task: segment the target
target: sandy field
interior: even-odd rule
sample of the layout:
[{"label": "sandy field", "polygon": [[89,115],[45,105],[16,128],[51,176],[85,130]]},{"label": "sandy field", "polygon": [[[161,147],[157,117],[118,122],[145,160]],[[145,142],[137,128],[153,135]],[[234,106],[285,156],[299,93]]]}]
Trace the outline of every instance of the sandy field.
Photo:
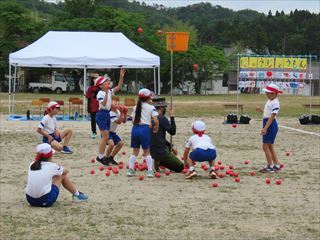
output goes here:
[{"label": "sandy field", "polygon": [[[198,166],[199,178],[187,181],[183,174],[173,173],[168,177],[163,172],[160,179],[146,179],[140,182],[137,177],[133,178],[126,177],[126,169],[121,170],[118,175],[105,176],[104,171],[99,170],[99,163],[90,163],[91,159],[96,156],[99,138],[94,140],[90,138],[90,122],[57,122],[60,128],[70,127],[75,131],[70,145],[75,153],[71,155],[54,154],[54,161],[70,168],[70,176],[80,190],[89,195],[89,201],[85,203],[73,203],[71,194],[61,189],[58,201],[52,208],[35,208],[28,205],[25,199],[24,191],[26,184],[28,165],[35,155],[34,151],[36,144],[40,143],[40,136],[35,132],[38,122],[7,121],[3,115],[1,121],[1,160],[0,239],[127,239],[207,239],[233,240],[240,239],[257,239],[261,240],[276,239],[320,239],[320,137],[284,128],[280,128],[276,144],[278,155],[285,168],[279,173],[260,174],[257,170],[266,163],[261,147],[260,120],[252,120],[250,125],[241,125],[236,128],[222,124],[223,117],[203,118],[207,125],[207,134],[213,138],[218,152],[218,159],[226,166],[233,164],[242,182],[236,183],[231,176],[215,180],[219,185],[216,189],[211,186],[213,180],[208,178],[208,174]],[[181,157],[185,141],[192,135],[190,127],[194,118],[177,118],[177,135],[173,139]],[[126,142],[124,149],[126,154],[115,159],[127,163],[130,151],[129,144],[131,123],[119,127],[119,134]],[[279,118],[279,124],[320,134],[320,126],[302,126],[293,118]],[[265,184],[265,178],[271,178],[271,185]],[[282,179],[282,185],[275,185],[276,179]],[[94,175],[89,173],[92,167],[96,170]],[[249,165],[244,164],[245,159],[250,161]],[[250,177],[250,171],[254,171],[255,175]]]}]

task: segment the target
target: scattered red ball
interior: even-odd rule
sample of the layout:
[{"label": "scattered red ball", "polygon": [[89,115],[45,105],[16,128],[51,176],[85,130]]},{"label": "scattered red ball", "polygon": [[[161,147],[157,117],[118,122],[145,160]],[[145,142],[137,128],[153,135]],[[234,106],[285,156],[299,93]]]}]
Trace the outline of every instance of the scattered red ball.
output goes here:
[{"label": "scattered red ball", "polygon": [[270,184],[270,182],[271,182],[269,178],[266,178],[265,180],[266,184]]},{"label": "scattered red ball", "polygon": [[112,171],[114,174],[118,174],[118,168],[117,167],[113,167],[112,170]]},{"label": "scattered red ball", "polygon": [[280,164],[280,165],[281,170],[284,166],[284,164]]},{"label": "scattered red ball", "polygon": [[129,165],[127,163],[126,168],[129,169]]},{"label": "scattered red ball", "polygon": [[203,168],[204,171],[207,171],[209,169],[207,165],[206,164]]},{"label": "scattered red ball", "polygon": [[224,176],[224,173],[220,173],[218,176],[221,178],[224,178],[225,174]]},{"label": "scattered red ball", "polygon": [[165,167],[163,166],[159,166],[160,169],[165,169]]},{"label": "scattered red ball", "polygon": [[94,163],[95,161],[95,159],[91,159],[91,163]]},{"label": "scattered red ball", "polygon": [[219,168],[220,170],[224,170],[225,168],[225,166],[221,165]]},{"label": "scattered red ball", "polygon": [[222,165],[222,161],[219,160],[218,163],[218,165]]},{"label": "scattered red ball", "polygon": [[212,182],[212,187],[216,188],[217,186],[218,188],[218,183],[214,182],[213,184]]},{"label": "scattered red ball", "polygon": [[240,175],[237,173],[233,173],[234,178],[235,177],[238,177]]},{"label": "scattered red ball", "polygon": [[290,156],[290,153],[288,152],[286,152],[286,156]]},{"label": "scattered red ball", "polygon": [[229,165],[229,169],[232,169],[230,170],[234,169],[234,166],[233,165]]},{"label": "scattered red ball", "polygon": [[235,176],[234,175],[234,172],[233,171],[229,171],[230,178],[231,177]]},{"label": "scattered red ball", "polygon": [[184,168],[182,171],[183,174],[186,174],[188,170],[189,169]]},{"label": "scattered red ball", "polygon": [[95,174],[95,170],[92,168],[91,167],[90,174]]},{"label": "scattered red ball", "polygon": [[161,176],[162,175],[158,172],[156,172],[155,175],[156,178],[160,178]]},{"label": "scattered red ball", "polygon": [[123,150],[122,155],[126,155],[126,152],[124,151]]},{"label": "scattered red ball", "polygon": [[249,160],[245,160],[245,162],[243,162],[247,165],[248,165],[250,161]]},{"label": "scattered red ball", "polygon": [[121,162],[120,160],[119,165],[123,165],[124,164],[122,160]]},{"label": "scattered red ball", "polygon": [[226,172],[226,175],[228,175],[230,174],[230,170],[226,170],[225,174]]},{"label": "scattered red ball", "polygon": [[168,177],[171,173],[170,171],[165,171],[165,173]]},{"label": "scattered red ball", "polygon": [[108,170],[106,170],[105,174],[106,176],[110,176],[110,171]]},{"label": "scattered red ball", "polygon": [[119,169],[123,169],[123,164],[119,164]]},{"label": "scattered red ball", "polygon": [[103,171],[104,169],[103,165],[102,167],[101,165],[99,168],[100,171]]},{"label": "scattered red ball", "polygon": [[240,178],[236,177],[238,178],[235,178],[235,182],[240,182]]},{"label": "scattered red ball", "polygon": [[234,128],[238,127],[237,126],[237,124],[232,124],[231,126]]},{"label": "scattered red ball", "polygon": [[274,182],[278,185],[281,185],[282,181],[279,179],[278,179]]},{"label": "scattered red ball", "polygon": [[216,172],[217,171],[220,169],[219,165],[217,165],[214,167]]},{"label": "scattered red ball", "polygon": [[255,174],[254,170],[253,172],[252,170],[250,173],[251,176],[254,176]]},{"label": "scattered red ball", "polygon": [[138,177],[140,181],[144,180],[144,176],[143,175],[139,175]]},{"label": "scattered red ball", "polygon": [[111,171],[112,170],[112,166],[108,166],[108,168],[107,169]]}]

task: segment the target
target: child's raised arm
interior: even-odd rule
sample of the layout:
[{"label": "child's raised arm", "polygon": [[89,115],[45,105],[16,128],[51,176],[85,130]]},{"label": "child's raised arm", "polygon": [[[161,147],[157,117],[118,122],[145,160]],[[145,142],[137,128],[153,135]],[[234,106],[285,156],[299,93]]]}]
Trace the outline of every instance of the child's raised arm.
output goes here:
[{"label": "child's raised arm", "polygon": [[120,75],[118,85],[114,88],[113,89],[114,92],[116,92],[120,90],[121,90],[123,84],[124,78],[124,77],[126,70],[123,68],[121,68],[120,71]]}]

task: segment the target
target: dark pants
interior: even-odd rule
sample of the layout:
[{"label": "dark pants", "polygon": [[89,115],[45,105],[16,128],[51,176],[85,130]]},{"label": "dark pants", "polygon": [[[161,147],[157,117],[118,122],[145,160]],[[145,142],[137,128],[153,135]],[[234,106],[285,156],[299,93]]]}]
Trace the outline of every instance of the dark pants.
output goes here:
[{"label": "dark pants", "polygon": [[96,133],[94,134],[98,133],[96,131],[96,112],[92,112],[90,113],[91,121],[91,129],[92,133]]},{"label": "dark pants", "polygon": [[183,162],[176,157],[175,155],[168,151],[165,151],[163,154],[155,156],[151,156],[155,159],[154,160],[159,162],[159,166],[163,166],[175,172],[180,172],[183,170],[184,166]]}]

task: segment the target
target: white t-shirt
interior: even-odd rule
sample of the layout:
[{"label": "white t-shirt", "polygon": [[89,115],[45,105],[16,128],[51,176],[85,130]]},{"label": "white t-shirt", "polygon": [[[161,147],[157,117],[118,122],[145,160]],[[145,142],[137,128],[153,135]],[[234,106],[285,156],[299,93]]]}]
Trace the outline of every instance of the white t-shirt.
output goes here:
[{"label": "white t-shirt", "polygon": [[39,128],[44,130],[45,131],[49,134],[55,133],[54,132],[57,126],[57,121],[55,116],[52,117],[48,114],[44,116],[41,121],[39,125]]},{"label": "white t-shirt", "polygon": [[114,96],[114,92],[113,89],[109,89],[108,92],[108,94],[106,106],[104,106],[101,104],[106,94],[106,92],[101,90],[98,92],[97,97],[96,96],[98,103],[99,101],[99,110],[110,110],[112,102],[112,96]]},{"label": "white t-shirt", "polygon": [[31,170],[30,168],[33,162],[32,162],[29,167],[28,176],[28,181],[26,189],[26,194],[34,198],[39,198],[48,193],[51,191],[52,179],[53,176],[61,176],[64,170],[63,167],[58,165],[58,164],[51,162],[41,162],[41,169],[39,170]]},{"label": "white t-shirt", "polygon": [[119,118],[121,114],[119,110],[115,110],[117,111],[110,111],[110,132],[116,132],[116,129],[118,125],[118,123],[116,122]]},{"label": "white t-shirt", "polygon": [[215,149],[215,147],[212,142],[211,138],[207,135],[205,135],[205,134],[200,137],[200,136],[196,134],[192,136],[191,136],[187,142],[185,146],[187,148],[197,149],[198,148],[206,150],[209,149]]},{"label": "white t-shirt", "polygon": [[280,104],[278,98],[276,98],[272,100],[268,100],[265,105],[263,113],[263,117],[264,119],[269,118],[271,117],[272,113],[275,113],[277,116],[280,109]]},{"label": "white t-shirt", "polygon": [[[158,113],[155,107],[145,102],[143,102],[142,105],[141,115],[140,124],[152,125],[151,124],[151,118],[155,116],[158,116]],[[135,106],[132,113],[132,118],[134,122],[136,107],[136,106]]]}]

